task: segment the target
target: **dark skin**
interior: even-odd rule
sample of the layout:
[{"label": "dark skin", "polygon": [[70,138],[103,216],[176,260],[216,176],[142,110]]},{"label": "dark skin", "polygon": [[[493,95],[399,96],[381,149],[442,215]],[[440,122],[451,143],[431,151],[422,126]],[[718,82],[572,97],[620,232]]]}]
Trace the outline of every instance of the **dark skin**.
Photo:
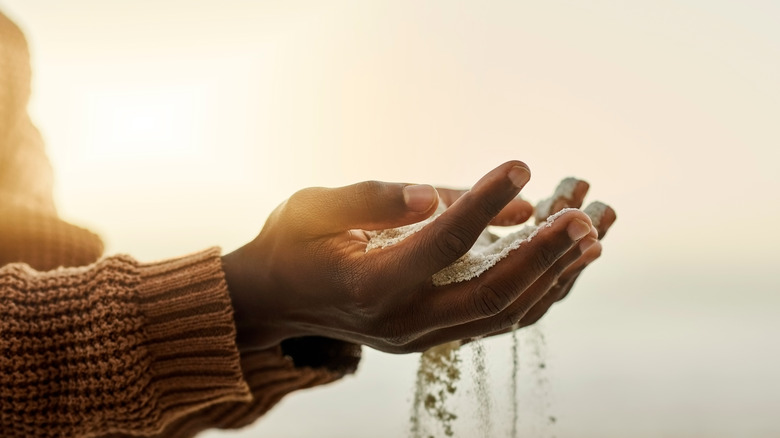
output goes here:
[{"label": "dark skin", "polygon": [[525,222],[533,213],[533,206],[516,197],[531,175],[526,165],[519,161],[509,161],[490,171],[468,191],[440,189],[438,193],[449,208],[433,222],[398,244],[380,250],[364,251],[368,240],[365,230],[379,230],[419,222],[434,213],[439,201],[436,190],[429,186],[370,181],[340,188],[310,188],[297,192],[271,214],[262,231],[253,241],[222,258],[235,313],[238,346],[242,352],[272,347],[285,339],[303,336],[322,336],[365,345],[385,352],[402,353],[421,351],[445,342],[499,333],[535,322],[558,300],[566,295],[581,271],[601,254],[599,231],[605,232],[614,218],[598,231],[582,211],[569,211],[492,268],[473,280],[444,286],[433,286],[431,276],[466,253],[487,225],[510,225]]},{"label": "dark skin", "polygon": [[[555,283],[535,305],[511,328],[494,333],[489,336],[505,333],[514,329],[529,326],[537,322],[556,303],[566,297],[585,268],[601,256],[602,248],[601,242],[586,249],[577,261],[573,263],[560,275]],[[549,214],[554,214],[565,208],[581,208],[590,185],[584,181],[577,181],[572,199],[563,198],[555,200]],[[617,219],[616,212],[608,206],[601,216],[597,229],[599,241],[604,238],[607,232]]]}]

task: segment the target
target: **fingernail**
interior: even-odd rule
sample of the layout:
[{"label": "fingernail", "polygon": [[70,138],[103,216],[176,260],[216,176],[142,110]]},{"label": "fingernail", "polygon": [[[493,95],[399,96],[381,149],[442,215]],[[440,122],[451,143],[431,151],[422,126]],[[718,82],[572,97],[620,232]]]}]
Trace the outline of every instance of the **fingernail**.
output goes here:
[{"label": "fingernail", "polygon": [[579,246],[580,252],[583,253],[588,249],[598,242],[597,239],[593,238],[588,238],[581,241],[580,240]]},{"label": "fingernail", "polygon": [[579,219],[573,219],[567,227],[567,232],[570,238],[575,241],[579,240],[586,236],[590,231],[590,225],[583,221]]},{"label": "fingernail", "polygon": [[425,212],[430,208],[436,199],[437,193],[433,187],[429,185],[407,185],[403,190],[404,201],[406,205],[410,210],[418,212]]},{"label": "fingernail", "polygon": [[513,166],[507,174],[508,177],[513,183],[517,188],[522,188],[530,179],[530,172],[527,168],[520,166]]}]

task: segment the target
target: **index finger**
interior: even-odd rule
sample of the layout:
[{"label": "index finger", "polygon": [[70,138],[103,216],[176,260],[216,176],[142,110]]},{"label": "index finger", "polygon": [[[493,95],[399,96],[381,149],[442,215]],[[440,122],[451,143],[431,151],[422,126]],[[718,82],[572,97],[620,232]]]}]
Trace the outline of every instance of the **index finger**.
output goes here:
[{"label": "index finger", "polygon": [[[518,195],[505,206],[496,216],[489,225],[504,226],[510,226],[525,223],[534,213],[534,208],[532,204],[522,198]],[[437,187],[436,189],[441,199],[447,207],[469,191],[464,189],[453,189]]]},{"label": "index finger", "polygon": [[495,168],[478,181],[473,188],[462,196],[442,214],[432,222],[400,243],[390,248],[386,255],[397,259],[394,264],[401,271],[393,274],[398,278],[402,278],[414,284],[429,280],[432,275],[458,259],[468,251],[485,228],[518,193],[530,178],[530,172],[527,166],[519,161],[510,161]]}]

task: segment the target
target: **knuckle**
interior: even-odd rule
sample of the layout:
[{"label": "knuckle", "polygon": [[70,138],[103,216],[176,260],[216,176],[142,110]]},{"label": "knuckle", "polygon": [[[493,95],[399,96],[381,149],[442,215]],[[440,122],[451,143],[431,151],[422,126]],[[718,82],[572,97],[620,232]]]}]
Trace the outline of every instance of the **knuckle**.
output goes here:
[{"label": "knuckle", "polygon": [[307,188],[298,191],[288,198],[284,205],[282,216],[285,220],[295,223],[308,215],[312,215],[312,210],[316,208],[316,202],[320,194],[319,190],[316,188]]},{"label": "knuckle", "polygon": [[384,188],[385,184],[377,180],[370,180],[359,183],[355,188],[355,196],[361,198],[371,198],[377,196]]},{"label": "knuckle", "polygon": [[316,188],[305,188],[300,190],[299,190],[289,197],[287,204],[289,208],[299,208],[307,206],[315,197]]},{"label": "knuckle", "polygon": [[555,286],[559,283],[565,280],[564,275],[569,264],[563,263],[555,263],[549,268],[548,272],[550,272],[551,276],[549,280],[549,286],[550,288]]},{"label": "knuckle", "polygon": [[510,301],[509,295],[505,290],[507,289],[488,284],[483,284],[478,288],[477,293],[474,294],[474,307],[478,313],[477,317],[490,317],[499,314],[506,306]]},{"label": "knuckle", "polygon": [[347,200],[351,205],[362,211],[371,211],[375,206],[375,200],[383,198],[382,193],[386,187],[385,183],[375,180],[369,180],[357,184]]},{"label": "knuckle", "polygon": [[533,259],[533,266],[537,274],[542,274],[552,267],[560,256],[560,251],[548,245],[541,245],[536,252],[536,255]]},{"label": "knuckle", "polygon": [[[557,262],[553,263],[549,270],[552,276],[550,281],[553,286],[557,283],[565,281],[570,276],[567,272],[572,265],[576,266],[576,261],[582,256],[582,252],[578,247],[574,247],[570,252],[563,255]],[[572,272],[576,272],[582,268],[581,266]]]},{"label": "knuckle", "polygon": [[434,243],[440,254],[449,259],[453,260],[458,258],[464,254],[469,250],[470,246],[464,236],[465,232],[460,228],[448,226],[435,236]]},{"label": "knuckle", "polygon": [[491,196],[483,198],[478,205],[478,210],[486,219],[495,217],[506,205],[504,201]]}]

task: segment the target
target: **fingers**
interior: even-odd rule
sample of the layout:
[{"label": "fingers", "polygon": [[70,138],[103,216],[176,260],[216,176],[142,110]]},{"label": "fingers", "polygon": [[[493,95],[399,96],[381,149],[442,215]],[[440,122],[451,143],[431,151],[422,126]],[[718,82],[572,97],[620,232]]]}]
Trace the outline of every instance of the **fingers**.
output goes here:
[{"label": "fingers", "polygon": [[[501,226],[510,226],[524,223],[533,215],[534,211],[533,205],[518,196],[511,200],[498,214],[490,223],[490,225]],[[465,194],[468,190],[449,189],[436,187],[442,201],[448,206],[452,205],[456,200]]]},{"label": "fingers", "polygon": [[[572,246],[529,286],[517,295],[516,299],[504,308],[490,316],[476,319],[466,323],[440,329],[420,337],[415,343],[424,349],[426,345],[434,345],[454,339],[464,339],[483,335],[487,333],[500,333],[509,329],[533,310],[536,310],[539,304],[546,301],[550,291],[561,281],[568,281],[562,278],[570,267],[577,265],[583,254],[598,244],[595,230],[591,230],[590,234],[578,243]],[[545,309],[549,308],[555,300],[544,305]]]},{"label": "fingers", "polygon": [[[426,322],[417,331],[418,335],[403,347],[408,351],[418,351],[456,339],[464,339],[507,332],[514,327],[525,327],[538,321],[555,303],[569,293],[582,271],[601,255],[602,246],[599,240],[604,236],[616,219],[616,212],[606,204],[594,203],[584,210],[567,212],[562,215],[548,228],[544,228],[529,242],[525,243],[505,260],[495,266],[477,279],[468,282],[435,289],[435,295],[428,295],[428,300],[420,299],[417,303],[426,309]],[[567,207],[580,208],[588,189],[588,183],[576,179],[573,183],[572,196],[553,200],[550,213],[554,214]],[[574,231],[578,219],[589,226],[587,236],[579,239]],[[536,254],[530,254],[533,243],[539,246]]]},{"label": "fingers", "polygon": [[438,191],[440,198],[445,204],[447,206],[453,205],[455,201],[469,191],[466,189],[452,189],[437,187],[436,190]]},{"label": "fingers", "polygon": [[372,181],[368,181],[338,188],[308,188],[295,193],[285,204],[283,209],[284,221],[302,235],[312,237],[341,232],[350,229],[361,229],[372,230],[397,227],[421,221],[432,214],[438,204],[438,196],[436,191],[431,185],[417,185]]},{"label": "fingers", "polygon": [[[557,284],[518,322],[520,327],[528,326],[537,322],[549,309],[556,302],[562,300],[566,297],[585,268],[601,256],[603,247],[600,242],[587,249],[577,261],[567,268],[558,280]],[[592,222],[598,233],[598,240],[602,239],[616,219],[616,213],[611,207],[599,202],[592,202],[583,211],[591,218]]]},{"label": "fingers", "polygon": [[537,224],[544,222],[550,216],[560,211],[565,208],[580,208],[589,189],[589,184],[585,181],[570,177],[565,179],[560,182],[552,196],[540,202],[536,209],[535,216]]},{"label": "fingers", "polygon": [[494,219],[490,223],[490,225],[501,226],[507,226],[516,225],[524,223],[533,215],[534,211],[533,205],[523,199],[516,197],[508,203]]},{"label": "fingers", "polygon": [[530,178],[530,172],[524,163],[517,161],[510,161],[494,169],[477,182],[473,188],[459,198],[443,213],[434,221],[402,242],[388,249],[382,256],[393,258],[393,263],[400,271],[391,273],[397,278],[403,278],[411,284],[417,284],[428,281],[432,275],[456,260],[468,251],[485,228],[518,193]]},{"label": "fingers", "polygon": [[[588,205],[584,211],[591,219],[598,232],[598,239],[602,240],[616,220],[616,212],[610,207],[605,204],[599,202],[595,202]],[[564,299],[569,293],[582,270],[581,268],[559,293],[558,301]],[[591,248],[588,253],[583,255],[583,259],[592,258],[586,262],[585,267],[601,255],[602,246],[599,245],[595,248]]]},{"label": "fingers", "polygon": [[[553,272],[549,275],[560,275],[567,266],[576,259],[567,259],[561,263],[557,263],[560,258],[574,248],[584,237],[589,235],[595,240],[596,234],[587,216],[579,211],[573,210],[563,214],[548,226],[543,227],[530,241],[526,241],[504,259],[476,279],[439,288],[432,291],[424,291],[415,298],[430,311],[433,321],[427,321],[429,326],[435,328],[450,327],[481,319],[495,317],[505,309],[519,300],[523,302],[534,302],[538,298],[526,296],[526,290],[549,271]],[[487,334],[492,330],[482,332]]]},{"label": "fingers", "polygon": [[507,322],[512,322],[512,325],[490,333],[486,336],[494,336],[506,333],[513,330],[535,324],[541,317],[545,315],[552,305],[564,298],[572,288],[574,284],[584,270],[601,255],[602,247],[600,243],[596,243],[586,249],[578,259],[567,267],[547,293],[541,299],[537,301],[529,311],[516,320]]},{"label": "fingers", "polygon": [[[555,289],[550,293],[551,297],[550,298],[555,302],[563,300],[569,293],[582,272],[592,263],[601,256],[602,247],[600,244],[591,248],[591,252],[583,255],[582,259],[585,259],[582,265],[572,270],[570,274],[564,274]],[[534,322],[529,322],[526,326],[531,324]]]},{"label": "fingers", "polygon": [[597,229],[599,233],[599,238],[602,239],[606,234],[608,230],[616,220],[616,212],[609,206],[599,201],[595,201],[590,204],[583,210],[591,219],[594,225]]}]

